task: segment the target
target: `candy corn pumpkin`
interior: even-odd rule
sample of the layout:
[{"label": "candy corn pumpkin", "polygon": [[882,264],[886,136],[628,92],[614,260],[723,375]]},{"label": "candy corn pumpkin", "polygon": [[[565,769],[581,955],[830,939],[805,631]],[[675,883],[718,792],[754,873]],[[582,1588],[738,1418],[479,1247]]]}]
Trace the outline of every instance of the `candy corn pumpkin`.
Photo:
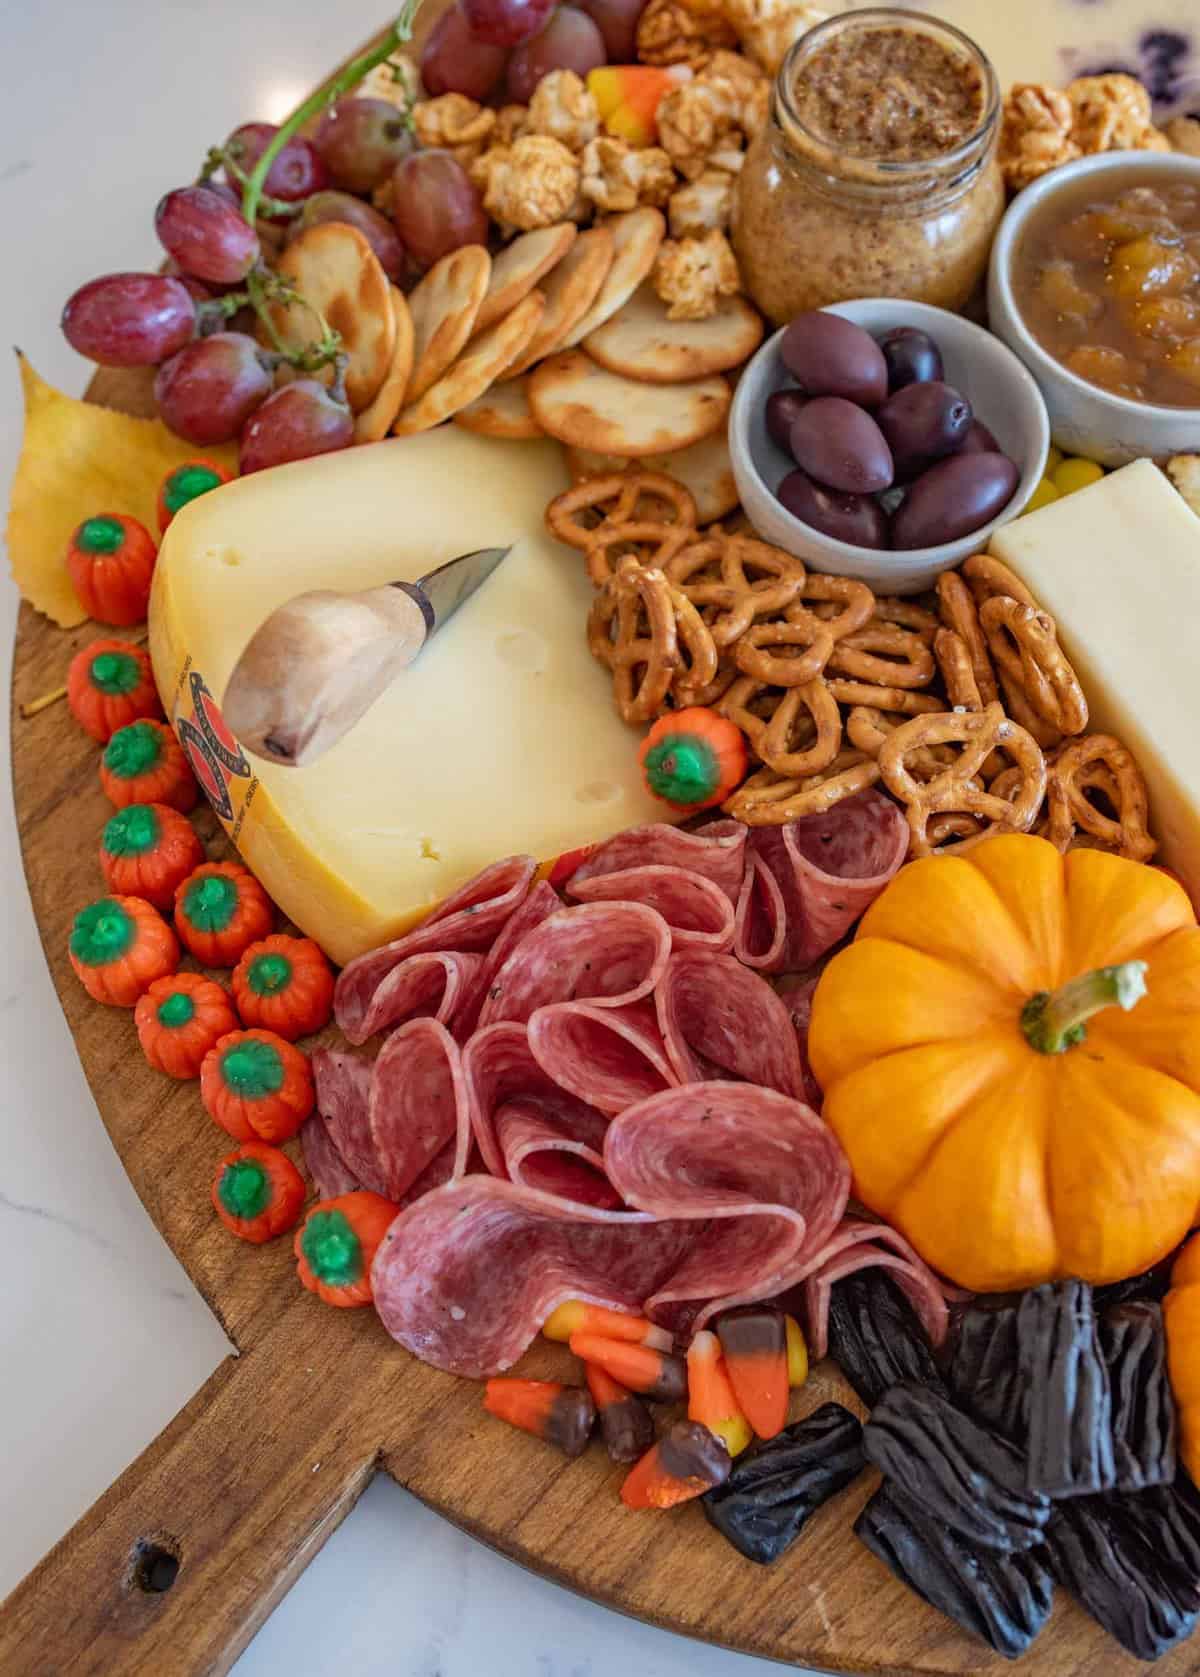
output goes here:
[{"label": "candy corn pumpkin", "polygon": [[69,707],[77,722],[97,743],[106,744],[115,731],[143,718],[160,716],[161,711],[148,656],[142,648],[119,640],[105,639],[93,642],[75,654],[68,669],[67,694]]},{"label": "candy corn pumpkin", "polygon": [[185,947],[203,965],[215,967],[235,965],[254,942],[270,931],[273,917],[271,902],[262,886],[247,869],[237,862],[201,863],[176,888],[174,917],[176,929]]},{"label": "candy corn pumpkin", "polygon": [[179,962],[179,946],[172,930],[150,904],[134,896],[107,896],[88,905],[75,918],[69,940],[69,958],[73,969],[92,998],[108,1005],[132,1008],[145,990],[158,979],[174,972]]},{"label": "candy corn pumpkin", "polygon": [[329,963],[314,940],[278,934],[250,944],[241,956],[232,976],[232,987],[243,1023],[271,1030],[290,1041],[320,1030],[331,1017],[334,983]]},{"label": "candy corn pumpkin", "polygon": [[651,794],[679,810],[695,812],[722,803],[741,783],[747,773],[748,759],[746,739],[737,725],[710,709],[697,706],[664,715],[651,726],[638,752],[645,783]]},{"label": "candy corn pumpkin", "polygon": [[99,862],[110,892],[142,897],[164,912],[171,911],[177,886],[203,861],[203,846],[187,818],[167,804],[129,804],[117,812],[103,828]]},{"label": "candy corn pumpkin", "polygon": [[198,457],[175,468],[164,479],[158,495],[157,511],[160,533],[165,533],[174,516],[193,500],[231,480],[231,473],[212,461]]},{"label": "candy corn pumpkin", "polygon": [[227,1155],[219,1162],[211,1187],[212,1202],[219,1218],[232,1233],[253,1244],[262,1244],[292,1228],[298,1220],[305,1197],[305,1182],[294,1164],[279,1149],[251,1141]]},{"label": "candy corn pumpkin", "polygon": [[67,567],[75,590],[87,614],[102,623],[125,627],[145,621],[157,548],[152,536],[134,517],[105,513],[85,520],[74,532],[67,553]]},{"label": "candy corn pumpkin", "polygon": [[315,1097],[311,1071],[307,1057],[292,1045],[269,1031],[234,1031],[220,1038],[204,1057],[201,1068],[201,1098],[206,1110],[216,1123],[241,1142],[256,1139],[279,1144],[294,1135],[313,1109]]},{"label": "candy corn pumpkin", "polygon": [[364,1189],[318,1202],[310,1209],[301,1228],[297,1230],[294,1243],[300,1282],[325,1302],[339,1308],[353,1308],[372,1302],[371,1266],[379,1246],[398,1209],[382,1196]]},{"label": "candy corn pumpkin", "polygon": [[151,719],[141,719],[117,730],[110,738],[101,760],[100,781],[106,796],[118,809],[133,803],[165,803],[185,814],[195,806],[198,796],[196,781],[173,731],[164,723]]},{"label": "candy corn pumpkin", "polygon": [[238,1021],[228,994],[216,981],[195,973],[179,972],[156,980],[137,1000],[134,1017],[139,1041],[148,1063],[155,1069],[179,1080],[199,1078],[204,1058],[220,1039],[238,1030]]}]

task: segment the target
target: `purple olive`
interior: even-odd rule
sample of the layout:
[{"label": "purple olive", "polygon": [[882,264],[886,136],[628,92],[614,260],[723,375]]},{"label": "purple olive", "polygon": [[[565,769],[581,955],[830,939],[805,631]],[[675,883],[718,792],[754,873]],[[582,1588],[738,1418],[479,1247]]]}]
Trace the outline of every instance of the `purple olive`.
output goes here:
[{"label": "purple olive", "polygon": [[920,329],[902,326],[887,331],[879,341],[887,368],[890,393],[913,384],[941,380],[944,376],[941,353],[934,339]]},{"label": "purple olive", "polygon": [[881,348],[863,328],[838,315],[816,309],[796,316],[786,329],[779,349],[785,366],[809,396],[838,396],[871,408],[879,404],[887,396],[887,368]]},{"label": "purple olive", "polygon": [[829,490],[816,483],[803,470],[794,470],[778,486],[777,496],[783,506],[795,517],[830,537],[860,547],[882,549],[888,547],[888,521],[878,503],[869,496]]},{"label": "purple olive", "polygon": [[1000,445],[991,430],[976,418],[972,423],[958,452],[966,454],[985,452],[1003,453]]},{"label": "purple olive", "polygon": [[895,549],[908,550],[938,546],[969,534],[992,520],[1011,499],[1020,477],[1014,463],[1001,453],[958,454],[937,462],[915,480],[891,524],[891,543]]},{"label": "purple olive", "polygon": [[876,414],[878,425],[893,454],[896,476],[903,479],[917,474],[934,461],[959,450],[974,417],[970,404],[957,390],[939,381],[908,384],[886,400]]},{"label": "purple olive", "polygon": [[785,452],[790,452],[790,440],[791,426],[809,399],[799,390],[789,388],[773,392],[767,399],[765,406],[765,425],[771,440]]},{"label": "purple olive", "polygon": [[790,436],[791,453],[800,467],[824,487],[857,494],[868,494],[889,488],[894,474],[891,452],[879,426],[863,408],[841,397],[818,397],[808,402],[793,424]]}]

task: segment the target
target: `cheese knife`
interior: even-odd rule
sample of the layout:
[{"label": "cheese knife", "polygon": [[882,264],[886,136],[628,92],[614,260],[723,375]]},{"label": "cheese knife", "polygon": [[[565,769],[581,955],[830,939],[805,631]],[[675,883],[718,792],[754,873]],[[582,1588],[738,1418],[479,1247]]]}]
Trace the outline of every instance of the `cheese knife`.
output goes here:
[{"label": "cheese knife", "polygon": [[302,594],[274,609],[253,634],[232,671],[221,702],[224,721],[248,751],[282,765],[300,767],[313,763],[345,736],[400,673],[415,661],[425,644],[484,583],[512,548],[493,547],[458,556],[413,582],[400,581],[354,593],[319,590]]}]

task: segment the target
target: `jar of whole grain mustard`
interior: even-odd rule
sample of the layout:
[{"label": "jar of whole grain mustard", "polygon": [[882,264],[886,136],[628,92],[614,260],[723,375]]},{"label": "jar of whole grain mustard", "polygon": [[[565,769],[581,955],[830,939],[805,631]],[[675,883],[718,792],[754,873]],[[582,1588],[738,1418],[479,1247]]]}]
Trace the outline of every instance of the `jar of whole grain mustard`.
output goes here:
[{"label": "jar of whole grain mustard", "polygon": [[806,309],[856,297],[904,297],[952,309],[962,309],[982,281],[994,232],[1006,206],[996,152],[1001,100],[994,70],[982,50],[960,30],[927,16],[892,8],[878,8],[835,16],[801,36],[788,52],[774,86],[770,117],[749,149],[738,183],[731,232],[745,286],[760,309],[779,326]]}]

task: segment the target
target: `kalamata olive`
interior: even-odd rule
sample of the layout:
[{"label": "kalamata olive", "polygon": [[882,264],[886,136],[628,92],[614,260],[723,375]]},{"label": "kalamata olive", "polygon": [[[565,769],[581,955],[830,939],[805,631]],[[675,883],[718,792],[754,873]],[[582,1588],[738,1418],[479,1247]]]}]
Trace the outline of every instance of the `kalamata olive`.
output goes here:
[{"label": "kalamata olive", "polygon": [[876,414],[878,425],[892,452],[896,476],[901,479],[914,475],[936,460],[958,450],[974,418],[970,404],[957,390],[939,381],[908,384],[886,400]]},{"label": "kalamata olive", "polygon": [[791,427],[790,449],[798,465],[824,487],[858,494],[868,494],[889,488],[893,475],[892,455],[881,430],[865,409],[841,397],[817,397],[808,402]]},{"label": "kalamata olive", "polygon": [[882,350],[863,328],[835,314],[815,309],[796,316],[786,329],[780,351],[784,364],[807,394],[838,396],[873,408],[887,396],[887,370]]},{"label": "kalamata olive", "polygon": [[942,459],[915,479],[891,524],[891,544],[895,549],[908,550],[936,546],[963,537],[987,523],[999,513],[1012,497],[1019,475],[1015,464],[1001,453],[975,453]]},{"label": "kalamata olive", "polygon": [[935,341],[924,331],[911,327],[897,327],[887,332],[878,340],[887,366],[890,393],[913,384],[942,380],[944,376],[941,353]]},{"label": "kalamata olive", "polygon": [[777,496],[785,508],[797,518],[828,536],[857,546],[879,549],[888,547],[888,528],[886,516],[876,501],[868,496],[829,490],[816,483],[803,470],[794,470],[778,486]]},{"label": "kalamata olive", "polygon": [[807,398],[800,390],[789,388],[773,392],[767,399],[765,406],[765,422],[768,433],[774,443],[785,452],[790,452],[790,434],[792,424],[806,404]]},{"label": "kalamata olive", "polygon": [[1000,445],[991,430],[976,418],[970,426],[958,452],[963,453],[995,452],[1002,453]]}]

